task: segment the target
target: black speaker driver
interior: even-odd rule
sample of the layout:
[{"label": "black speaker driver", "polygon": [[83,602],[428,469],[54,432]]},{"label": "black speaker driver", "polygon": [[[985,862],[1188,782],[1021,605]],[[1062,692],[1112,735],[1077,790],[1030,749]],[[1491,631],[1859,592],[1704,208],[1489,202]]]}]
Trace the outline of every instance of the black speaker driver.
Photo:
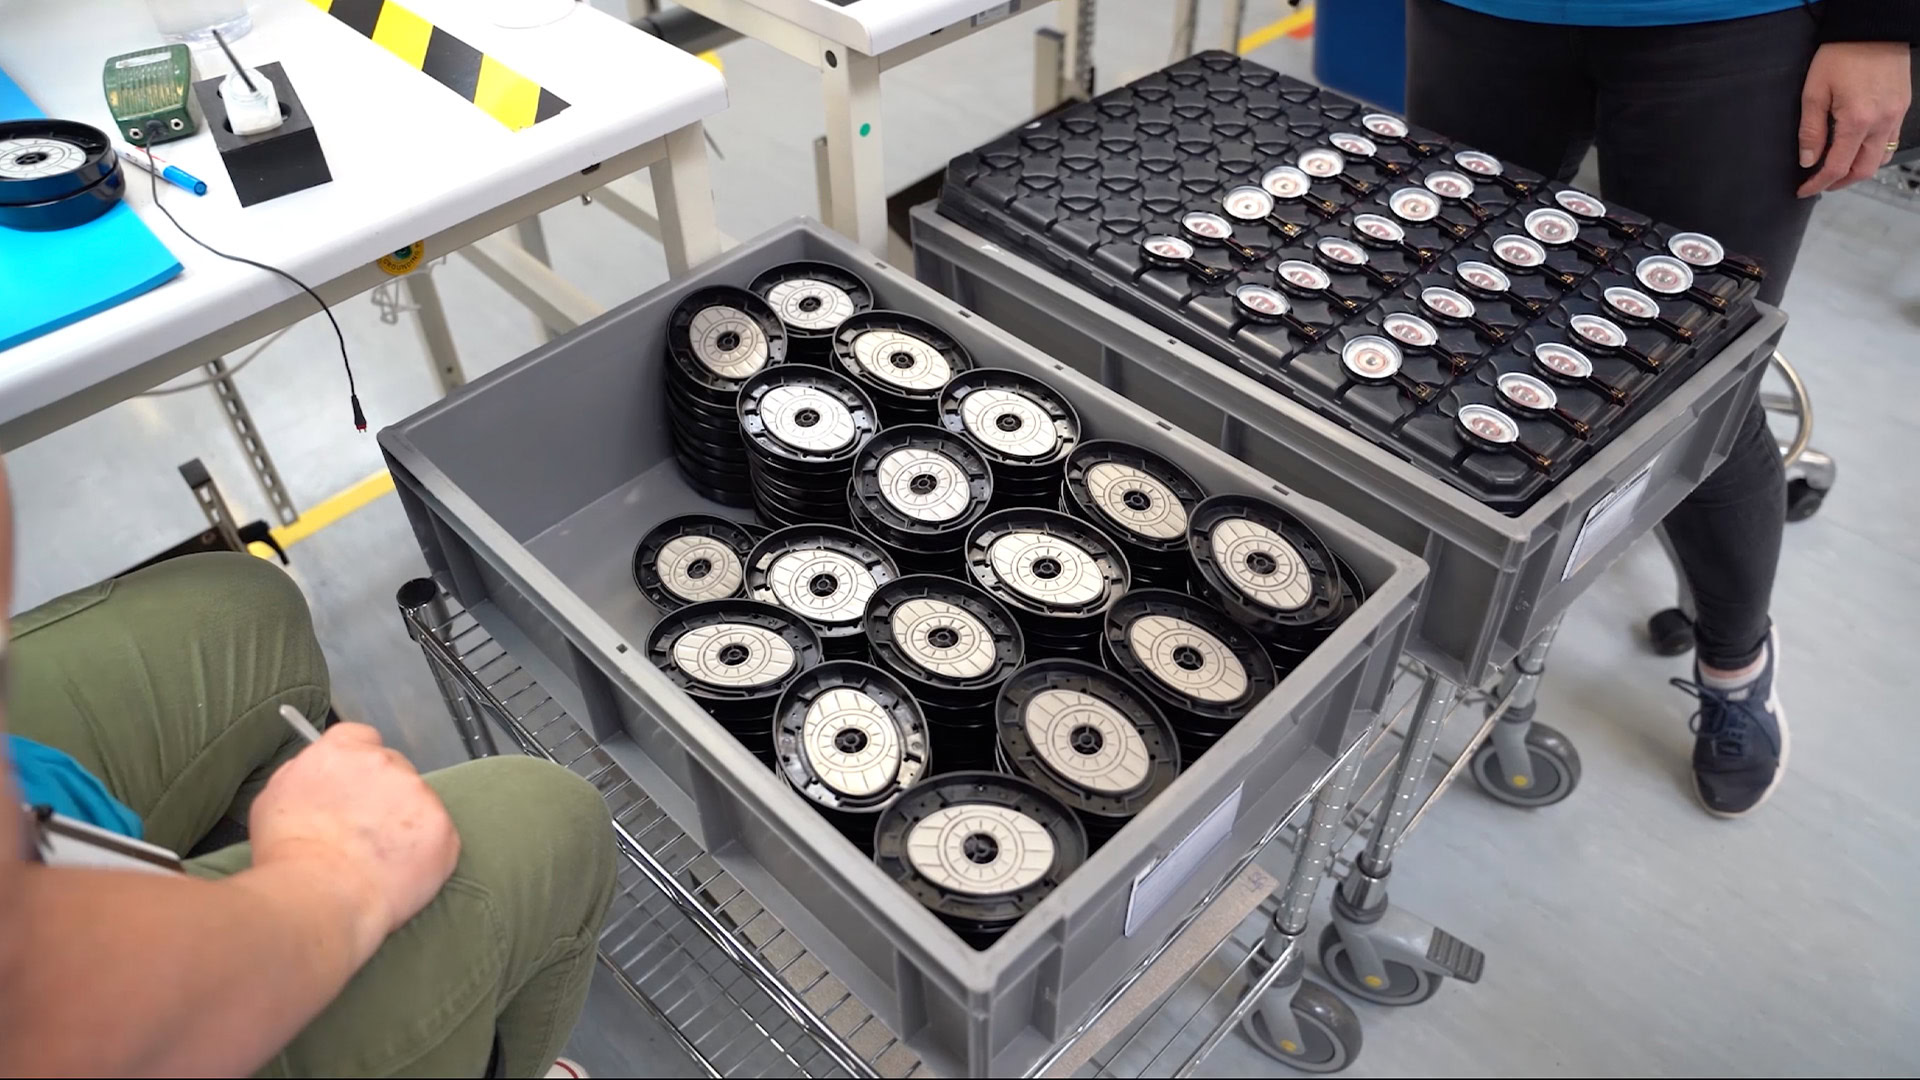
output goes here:
[{"label": "black speaker driver", "polygon": [[1170,590],[1149,589],[1133,591],[1116,603],[1106,618],[1104,646],[1108,663],[1160,703],[1185,748],[1208,745],[1248,713],[1273,687],[1277,680],[1273,663],[1251,631],[1191,596]]},{"label": "black speaker driver", "polygon": [[1333,553],[1308,524],[1266,499],[1242,495],[1217,495],[1202,502],[1190,516],[1188,548],[1205,585],[1215,594],[1225,612],[1260,635],[1296,645],[1322,639],[1342,610],[1344,589]]},{"label": "black speaker driver", "polygon": [[800,261],[778,265],[755,276],[748,289],[765,300],[788,332],[791,359],[823,363],[830,350],[833,334],[847,318],[873,308],[873,294],[867,283],[847,268],[823,262]]},{"label": "black speaker driver", "polygon": [[863,622],[869,599],[880,586],[900,576],[891,558],[877,545],[850,529],[829,525],[801,524],[774,531],[755,545],[745,562],[747,596],[780,606],[805,617],[822,637],[823,646],[830,655],[864,651]]},{"label": "black speaker driver", "polygon": [[636,585],[651,602],[665,612],[689,604],[744,595],[744,558],[758,540],[754,533],[737,522],[704,513],[673,517],[652,528],[637,545],[632,563]]},{"label": "black speaker driver", "polygon": [[824,662],[798,676],[782,694],[774,710],[772,733],[779,769],[792,787],[831,819],[862,849],[871,851],[875,816],[927,773],[930,762],[925,720],[909,692],[897,679],[870,664],[841,660]]},{"label": "black speaker driver", "polygon": [[847,318],[834,334],[833,353],[836,369],[850,375],[870,393],[889,424],[935,421],[940,394],[952,378],[974,367],[970,354],[946,332],[922,319],[896,311],[873,310]]}]

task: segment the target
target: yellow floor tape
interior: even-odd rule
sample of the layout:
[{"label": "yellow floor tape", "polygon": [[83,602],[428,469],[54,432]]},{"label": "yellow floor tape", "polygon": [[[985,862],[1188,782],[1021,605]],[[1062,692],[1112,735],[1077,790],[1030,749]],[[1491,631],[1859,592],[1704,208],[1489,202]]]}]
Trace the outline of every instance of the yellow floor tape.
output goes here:
[{"label": "yellow floor tape", "polygon": [[1251,32],[1240,39],[1238,46],[1239,53],[1245,55],[1283,37],[1305,37],[1312,32],[1316,13],[1311,5]]},{"label": "yellow floor tape", "polygon": [[[303,513],[292,524],[272,529],[272,536],[284,548],[289,548],[394,491],[394,481],[389,472],[383,469],[346,489],[320,502]],[[248,546],[251,553],[264,558],[275,558],[272,548],[257,542]]]}]

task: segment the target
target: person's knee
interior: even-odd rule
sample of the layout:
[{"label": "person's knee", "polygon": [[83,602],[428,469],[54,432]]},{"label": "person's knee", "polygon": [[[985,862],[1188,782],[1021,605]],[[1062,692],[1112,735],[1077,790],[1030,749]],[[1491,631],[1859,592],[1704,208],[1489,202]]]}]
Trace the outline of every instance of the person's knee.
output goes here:
[{"label": "person's knee", "polygon": [[293,579],[276,565],[253,555],[229,552],[195,554],[169,560],[130,574],[115,583],[115,595],[131,599],[141,606],[163,608],[175,633],[209,642],[224,640],[277,652],[274,661],[281,682],[316,685],[322,705],[328,698],[329,676],[306,599]]},{"label": "person's knee", "polygon": [[616,859],[608,810],[599,793],[583,779],[554,764],[525,756],[509,755],[480,759],[430,774],[428,780],[440,794],[461,836],[462,850],[456,874],[481,885],[501,901],[525,913],[545,912],[563,923],[596,929],[613,890]]}]

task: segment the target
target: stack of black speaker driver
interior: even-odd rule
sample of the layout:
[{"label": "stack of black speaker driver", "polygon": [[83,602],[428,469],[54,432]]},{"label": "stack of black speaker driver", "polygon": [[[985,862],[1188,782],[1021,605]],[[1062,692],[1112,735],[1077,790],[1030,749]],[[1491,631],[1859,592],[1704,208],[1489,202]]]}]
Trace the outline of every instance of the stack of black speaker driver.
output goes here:
[{"label": "stack of black speaker driver", "polygon": [[978,368],[956,376],[939,395],[939,424],[970,439],[988,460],[994,477],[994,509],[1024,506],[1058,507],[1065,461],[1081,437],[1081,421],[1071,404],[1043,381],[1006,369]]},{"label": "stack of black speaker driver", "polygon": [[1082,661],[1055,659],[1028,664],[1006,681],[997,702],[997,764],[1001,770],[1024,778],[1054,795],[1077,813],[1095,850],[1169,786],[1180,771],[1181,759],[1175,733],[1155,703],[1119,676]]},{"label": "stack of black speaker driver", "polygon": [[775,763],[772,733],[775,708],[782,695],[801,675],[821,662],[819,638],[805,620],[791,612],[769,604],[738,598],[706,601],[683,606],[665,615],[649,633],[648,658],[746,747],[770,767]]},{"label": "stack of black speaker driver", "polygon": [[865,613],[865,632],[875,664],[899,678],[918,701],[929,726],[932,754],[939,772],[994,768],[994,703],[1003,683],[1024,661],[1024,637],[1013,615],[1003,604],[978,589],[951,578],[932,575],[908,575],[879,586],[870,599]]},{"label": "stack of black speaker driver", "polygon": [[886,426],[908,423],[936,423],[940,393],[952,378],[974,367],[970,355],[946,332],[922,319],[896,311],[873,310],[847,318],[835,332],[832,349],[833,366],[858,382],[873,399]]},{"label": "stack of black speaker driver", "polygon": [[878,814],[930,771],[926,723],[912,696],[898,680],[876,667],[855,661],[827,661],[799,675],[778,700],[772,729],[777,769],[797,791],[864,852],[872,853]]},{"label": "stack of black speaker driver", "polygon": [[1148,589],[1132,591],[1115,604],[1106,619],[1103,646],[1108,667],[1130,679],[1158,702],[1178,740],[1181,761],[1189,767],[1267,694],[1277,681],[1274,665],[1252,634],[1203,601],[1173,590]]},{"label": "stack of black speaker driver", "polygon": [[690,486],[703,497],[730,507],[753,506],[753,491],[747,450],[743,443],[737,410],[743,385],[754,376],[784,363],[788,341],[778,319],[764,301],[749,291],[727,286],[698,289],[682,299],[669,316],[666,407],[676,459]]},{"label": "stack of black speaker driver", "polygon": [[751,548],[768,531],[760,527],[705,514],[689,514],[671,518],[650,530],[636,547],[633,562],[634,580],[644,596],[664,612],[692,603],[742,596],[744,587],[744,561]]},{"label": "stack of black speaker driver", "polygon": [[1254,635],[1266,649],[1281,677],[1289,672],[1356,609],[1361,598],[1357,578],[1349,588],[1343,569],[1331,551],[1307,524],[1268,500],[1242,495],[1221,495],[1204,500],[1193,512],[1188,530],[1189,550],[1208,599]]},{"label": "stack of black speaker driver", "polygon": [[1070,809],[1057,798],[1027,781],[992,772],[958,772],[919,783],[881,813],[873,844],[876,864],[973,947],[983,951],[1036,906],[1085,861],[1089,848],[1086,831]]},{"label": "stack of black speaker driver", "polygon": [[789,363],[748,379],[738,393],[738,420],[750,468],[752,505],[769,524],[783,526],[812,522],[849,523],[847,488],[857,452],[880,426],[870,399],[851,379],[831,370]]},{"label": "stack of black speaker driver", "polygon": [[1104,618],[1131,583],[1127,564],[1115,542],[1097,528],[1059,511],[1040,509],[1009,509],[986,515],[969,533],[966,551],[968,571],[974,583],[1013,609],[1024,630],[1029,658],[1064,656],[1093,660],[1098,658]]},{"label": "stack of black speaker driver", "polygon": [[750,598],[777,605],[804,617],[820,636],[825,654],[832,659],[866,659],[868,652],[862,624],[869,600],[879,587],[900,575],[890,556],[867,538],[847,528],[830,525],[797,525],[774,531],[754,546],[745,561],[746,593]]},{"label": "stack of black speaker driver", "polygon": [[1191,512],[1207,495],[1186,472],[1162,456],[1137,446],[1114,440],[1092,440],[1080,444],[1066,459],[1062,509],[1098,526],[1120,544],[1130,567],[1134,586],[1187,590],[1192,568],[1186,533]]},{"label": "stack of black speaker driver", "polygon": [[847,318],[873,307],[872,291],[867,283],[847,269],[827,263],[801,261],[779,265],[757,275],[749,285],[749,290],[764,299],[783,325],[789,339],[788,360],[825,367],[830,361],[834,333]]},{"label": "stack of black speaker driver", "polygon": [[846,499],[854,525],[881,543],[905,572],[959,575],[963,567],[965,539],[970,528],[987,512],[993,483],[986,461],[965,439],[932,425],[908,424],[887,428],[870,439],[856,456]]}]

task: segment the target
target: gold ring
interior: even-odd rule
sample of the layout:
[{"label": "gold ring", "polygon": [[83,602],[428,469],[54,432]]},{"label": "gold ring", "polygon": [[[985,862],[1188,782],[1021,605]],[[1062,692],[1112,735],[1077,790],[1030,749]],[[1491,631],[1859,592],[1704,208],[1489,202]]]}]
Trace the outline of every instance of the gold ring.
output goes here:
[{"label": "gold ring", "polygon": [[1889,141],[1886,145],[1886,151],[1889,153],[1895,153],[1899,151],[1900,147],[1900,143],[1896,141]]}]

